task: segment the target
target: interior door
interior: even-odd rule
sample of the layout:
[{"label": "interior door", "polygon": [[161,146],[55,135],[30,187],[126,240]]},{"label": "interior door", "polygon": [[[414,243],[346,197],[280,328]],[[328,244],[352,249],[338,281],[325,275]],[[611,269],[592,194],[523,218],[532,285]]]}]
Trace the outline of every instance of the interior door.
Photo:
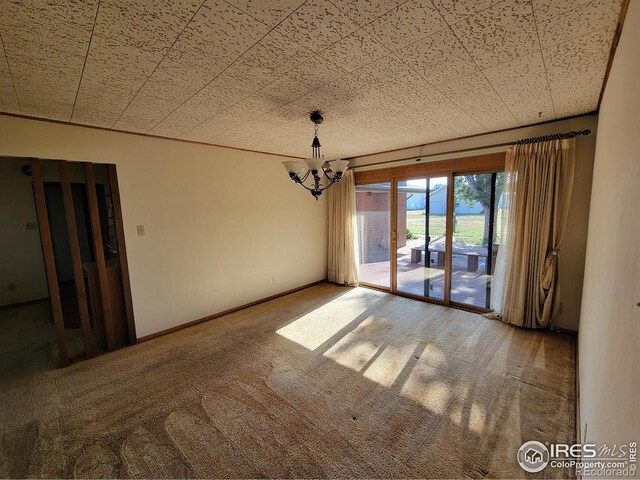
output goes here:
[{"label": "interior door", "polygon": [[447,288],[447,254],[449,249],[447,239],[447,212],[449,189],[448,176],[433,176],[396,181],[395,270],[396,278],[394,292],[426,298],[444,303],[448,301]]}]

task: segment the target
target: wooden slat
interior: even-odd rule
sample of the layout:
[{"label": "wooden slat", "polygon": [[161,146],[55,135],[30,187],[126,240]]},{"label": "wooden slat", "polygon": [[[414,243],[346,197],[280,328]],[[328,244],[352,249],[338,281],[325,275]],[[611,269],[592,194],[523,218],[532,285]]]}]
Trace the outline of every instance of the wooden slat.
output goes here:
[{"label": "wooden slat", "polygon": [[89,314],[86,294],[82,266],[82,262],[77,230],[71,185],[69,175],[68,162],[61,160],[59,164],[60,177],[69,242],[77,303],[85,351],[85,358],[93,358],[97,353],[96,343],[91,331],[89,318]]},{"label": "wooden slat", "polygon": [[98,281],[101,294],[101,302],[102,310],[105,326],[106,346],[108,351],[112,351],[116,348],[110,292],[106,266],[98,205],[98,201],[95,183],[95,178],[93,164],[87,162],[84,164],[90,220],[98,277]]},{"label": "wooden slat", "polygon": [[49,222],[41,168],[38,159],[31,159],[31,166],[35,203],[43,254],[45,268],[56,336],[58,344],[59,359],[59,363],[62,367],[69,365],[69,354],[64,331],[64,323],[57,276],[53,246]]},{"label": "wooden slat", "polygon": [[413,164],[375,170],[355,171],[355,180],[356,184],[364,184],[379,183],[385,181],[389,181],[389,178],[400,180],[430,176],[445,176],[450,172],[479,173],[504,170],[505,162],[505,152],[499,152],[499,153],[438,161]]},{"label": "wooden slat", "polygon": [[108,166],[109,181],[111,193],[112,203],[116,226],[116,234],[118,246],[118,258],[120,263],[127,319],[129,345],[137,343],[137,338],[135,328],[133,306],[132,301],[130,281],[125,243],[124,227],[121,208],[121,202],[117,177],[116,165],[110,164]]}]

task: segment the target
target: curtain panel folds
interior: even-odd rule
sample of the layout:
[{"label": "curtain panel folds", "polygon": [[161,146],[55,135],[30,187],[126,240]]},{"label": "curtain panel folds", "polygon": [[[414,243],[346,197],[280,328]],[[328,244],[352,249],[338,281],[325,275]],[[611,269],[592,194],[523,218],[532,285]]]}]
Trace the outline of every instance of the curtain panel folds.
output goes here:
[{"label": "curtain panel folds", "polygon": [[506,157],[504,194],[502,201],[500,245],[492,282],[491,305],[494,311],[486,316],[499,319],[506,323],[529,328],[543,328],[554,321],[559,307],[558,260],[570,203],[575,165],[575,138],[518,145],[509,148]]},{"label": "curtain panel folds", "polygon": [[358,285],[359,280],[358,275],[356,230],[357,226],[356,215],[355,178],[353,172],[348,169],[341,181],[327,190],[329,215],[328,236],[328,280],[335,283],[353,286]]}]

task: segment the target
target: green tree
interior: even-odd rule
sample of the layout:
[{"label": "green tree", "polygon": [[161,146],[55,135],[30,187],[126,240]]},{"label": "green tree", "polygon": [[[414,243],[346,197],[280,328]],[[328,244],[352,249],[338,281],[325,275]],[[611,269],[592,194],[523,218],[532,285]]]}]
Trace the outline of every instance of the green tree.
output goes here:
[{"label": "green tree", "polygon": [[[454,191],[456,203],[461,202],[465,202],[471,209],[477,202],[482,206],[484,217],[484,228],[482,245],[485,246],[489,244],[489,225],[492,208],[490,204],[491,194],[491,186],[492,174],[478,174],[476,175],[465,175],[455,177],[455,182]],[[504,174],[498,173],[496,180],[496,199],[499,199],[503,191],[504,185]]]}]

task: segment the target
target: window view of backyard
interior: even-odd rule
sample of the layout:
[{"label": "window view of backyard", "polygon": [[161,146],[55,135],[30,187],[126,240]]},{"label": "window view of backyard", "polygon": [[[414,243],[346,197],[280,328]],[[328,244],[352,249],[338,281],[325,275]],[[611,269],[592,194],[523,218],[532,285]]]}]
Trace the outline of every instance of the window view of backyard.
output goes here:
[{"label": "window view of backyard", "polygon": [[[500,241],[503,173],[454,176],[454,193],[451,268],[451,301],[481,307],[489,307],[491,277]],[[397,264],[397,291],[444,300],[446,255],[447,177],[398,181],[397,192],[396,259]],[[356,193],[360,254],[360,274],[362,282],[387,287],[390,283],[390,183],[357,186]]]},{"label": "window view of backyard", "polygon": [[[499,244],[499,232],[501,215],[497,215],[503,188],[503,173],[489,173],[484,174],[456,176],[454,193],[456,200],[454,208],[454,225],[452,237],[452,256],[451,301],[486,308],[490,306],[491,275],[495,262]],[[474,208],[473,214],[467,214],[467,208]]]},{"label": "window view of backyard", "polygon": [[397,230],[398,234],[397,249],[397,290],[400,292],[444,300],[445,248],[445,238],[447,203],[447,177],[427,178],[399,182],[397,194]]}]

